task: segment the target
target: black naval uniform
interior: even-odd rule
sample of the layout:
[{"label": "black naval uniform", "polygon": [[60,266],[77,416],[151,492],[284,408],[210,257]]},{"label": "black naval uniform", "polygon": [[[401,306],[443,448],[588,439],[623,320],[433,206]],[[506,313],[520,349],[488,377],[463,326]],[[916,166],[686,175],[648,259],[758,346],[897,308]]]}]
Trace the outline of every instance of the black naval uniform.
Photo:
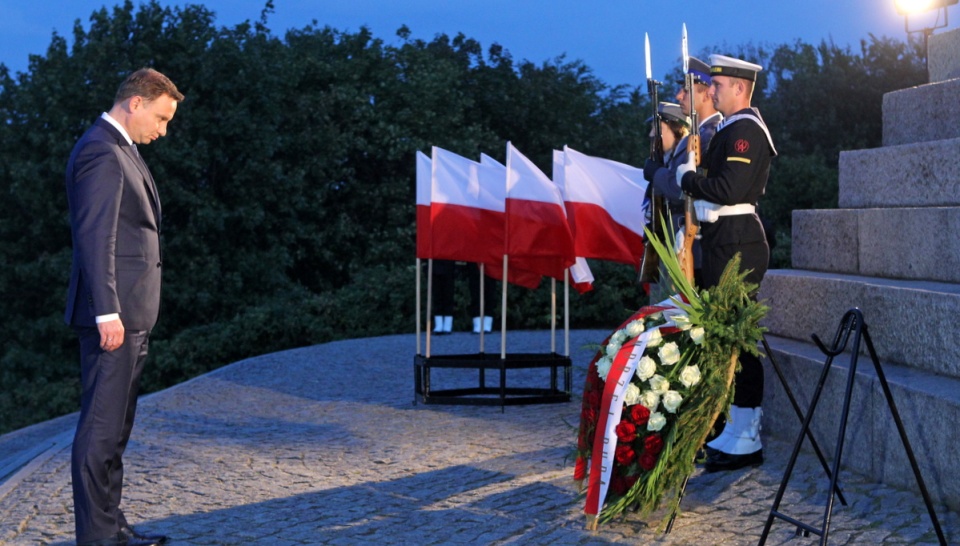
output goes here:
[{"label": "black naval uniform", "polygon": [[[772,158],[777,154],[758,109],[746,108],[724,120],[711,140],[702,164],[704,175],[688,171],[681,180],[681,189],[696,199],[721,205],[756,204],[764,192]],[[746,278],[748,282],[759,284],[767,270],[769,259],[769,249],[760,219],[755,213],[723,216],[713,222],[702,221],[700,225],[702,260],[702,288],[707,289],[717,285],[724,268],[737,252],[741,252],[741,270],[753,270]],[[760,407],[763,395],[763,370],[759,358],[744,353],[740,358],[742,367],[736,378],[734,405],[747,408]]]}]

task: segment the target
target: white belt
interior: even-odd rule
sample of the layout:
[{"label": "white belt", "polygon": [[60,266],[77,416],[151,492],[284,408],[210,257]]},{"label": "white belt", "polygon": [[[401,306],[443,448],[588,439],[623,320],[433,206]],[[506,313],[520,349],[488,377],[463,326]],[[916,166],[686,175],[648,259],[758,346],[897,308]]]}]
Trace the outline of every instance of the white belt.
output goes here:
[{"label": "white belt", "polygon": [[713,223],[722,216],[727,216],[751,214],[755,214],[755,206],[751,204],[741,204],[725,206],[702,200],[695,200],[694,203],[697,218],[702,222]]}]

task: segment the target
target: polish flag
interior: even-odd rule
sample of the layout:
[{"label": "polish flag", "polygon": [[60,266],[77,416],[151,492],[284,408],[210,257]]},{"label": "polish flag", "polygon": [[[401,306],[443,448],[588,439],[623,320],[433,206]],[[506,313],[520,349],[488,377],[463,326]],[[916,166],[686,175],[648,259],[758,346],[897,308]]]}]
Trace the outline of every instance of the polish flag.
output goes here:
[{"label": "polish flag", "polygon": [[556,279],[563,279],[565,270],[575,263],[573,239],[567,220],[562,195],[558,186],[508,141],[507,145],[506,222],[506,238],[503,252],[509,257],[508,264],[513,264],[525,270],[538,272]]},{"label": "polish flag", "polygon": [[481,184],[480,177],[481,167],[479,163],[434,146],[432,152],[431,202],[430,209],[431,252],[434,259],[458,260],[481,263],[494,263],[502,260],[504,229],[504,190],[492,185],[488,187]]},{"label": "polish flag", "polygon": [[[486,154],[481,154],[479,176],[481,185],[490,189],[491,193],[497,193],[501,199],[505,199],[507,175],[505,166]],[[535,289],[539,286],[542,274],[532,271],[528,271],[519,266],[511,264],[508,268],[508,282],[529,289]],[[494,261],[485,263],[485,274],[497,280],[503,280],[503,263],[502,254]],[[494,242],[499,250],[505,246],[502,238],[504,229],[500,229],[501,238]],[[501,221],[501,228],[505,220],[505,216]]]},{"label": "polish flag", "polygon": [[644,250],[642,204],[647,185],[641,169],[610,160],[589,156],[565,146],[563,153],[563,164],[564,196],[566,208],[574,238],[574,245],[577,256],[608,260],[632,265],[639,269]]},{"label": "polish flag", "polygon": [[[592,283],[595,279],[587,262],[583,257],[577,255],[574,265],[570,266],[570,273],[573,286],[580,294],[587,292],[593,289]],[[563,166],[564,162],[563,152],[558,150],[553,150],[553,181],[559,188],[566,203],[566,190]],[[568,225],[570,222],[570,218],[568,214]]]},{"label": "polish flag", "polygon": [[430,158],[418,150],[416,154],[416,257],[423,259],[432,258],[430,220],[431,190],[431,178],[432,174]]}]

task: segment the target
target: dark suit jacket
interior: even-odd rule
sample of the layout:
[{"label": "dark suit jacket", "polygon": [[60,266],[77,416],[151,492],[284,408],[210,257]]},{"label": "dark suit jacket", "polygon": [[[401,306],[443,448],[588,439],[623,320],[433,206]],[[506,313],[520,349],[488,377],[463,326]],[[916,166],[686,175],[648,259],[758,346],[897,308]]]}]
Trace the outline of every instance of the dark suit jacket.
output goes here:
[{"label": "dark suit jacket", "polygon": [[71,153],[66,172],[66,185],[72,231],[73,259],[65,317],[67,324],[78,326],[95,326],[95,317],[118,312],[126,330],[151,330],[157,321],[160,303],[161,273],[160,229],[160,204],[153,178],[134,147],[129,145],[117,129],[101,118],[79,140]]}]

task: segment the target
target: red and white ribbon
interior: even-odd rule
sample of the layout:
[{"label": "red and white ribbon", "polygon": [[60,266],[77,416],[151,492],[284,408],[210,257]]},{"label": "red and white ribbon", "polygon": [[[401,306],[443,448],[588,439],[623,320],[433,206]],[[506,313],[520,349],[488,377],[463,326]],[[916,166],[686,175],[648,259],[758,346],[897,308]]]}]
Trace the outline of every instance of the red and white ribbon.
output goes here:
[{"label": "red and white ribbon", "polygon": [[[603,505],[611,479],[617,442],[616,427],[620,422],[624,406],[623,397],[653,332],[665,328],[674,328],[674,322],[668,319],[667,323],[645,331],[635,338],[625,341],[615,356],[604,385],[594,443],[592,447],[588,477],[586,501],[584,511],[587,516],[597,517]],[[665,316],[675,315],[678,311],[682,312],[673,301],[667,300],[655,306],[644,307],[627,320],[624,325],[662,311]]]}]

